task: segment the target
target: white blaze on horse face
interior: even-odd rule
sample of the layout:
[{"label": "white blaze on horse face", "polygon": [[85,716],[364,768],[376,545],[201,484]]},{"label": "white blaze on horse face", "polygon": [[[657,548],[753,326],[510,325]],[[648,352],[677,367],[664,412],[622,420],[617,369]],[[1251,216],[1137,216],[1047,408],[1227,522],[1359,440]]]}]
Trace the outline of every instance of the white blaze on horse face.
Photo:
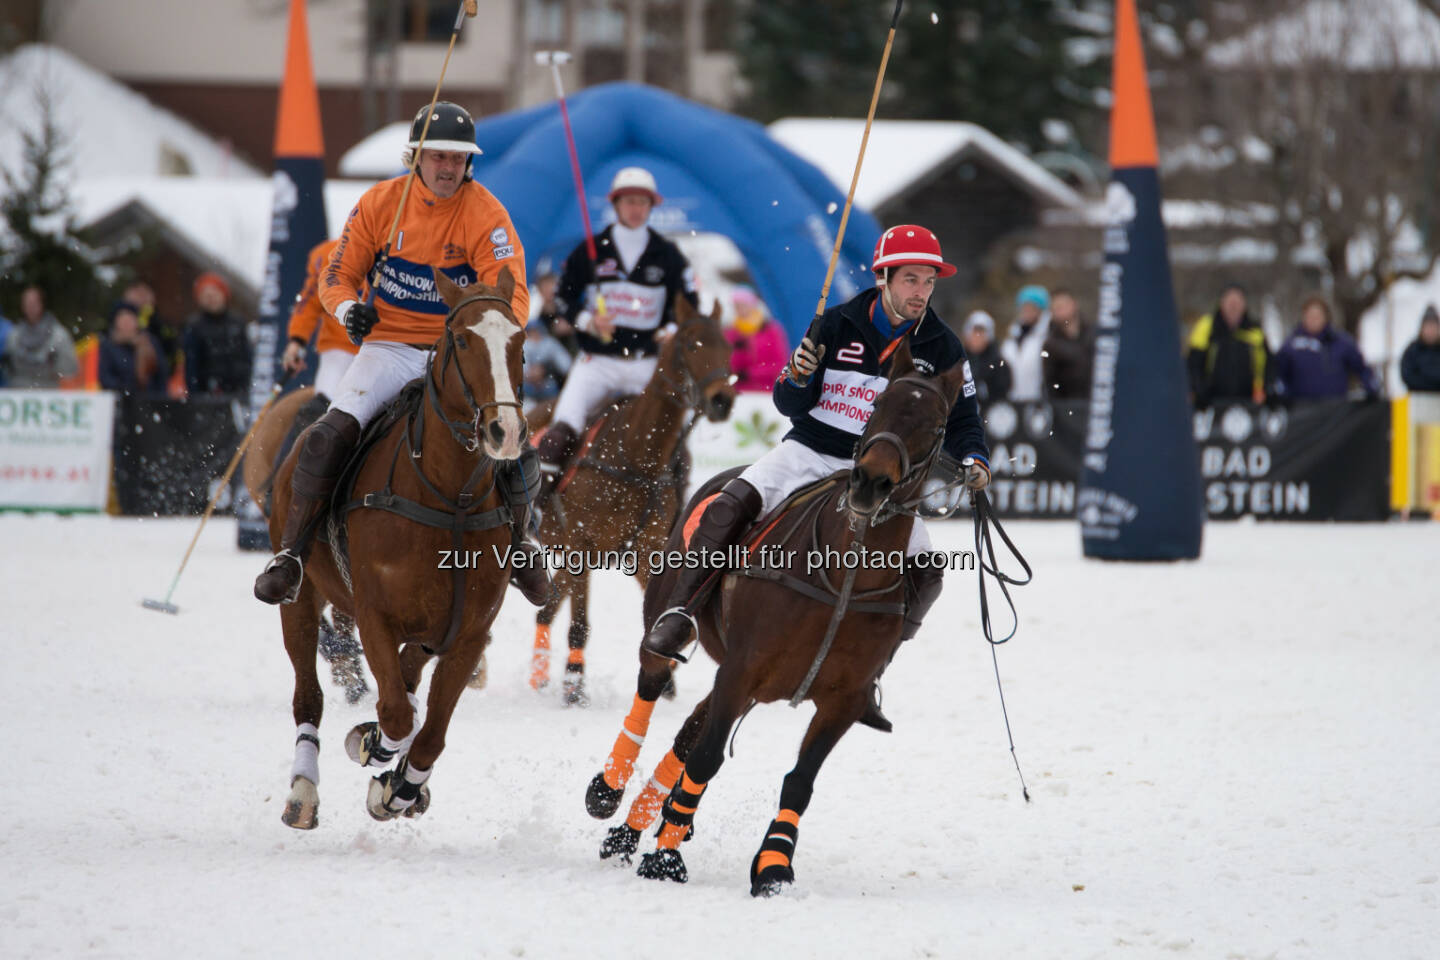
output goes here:
[{"label": "white blaze on horse face", "polygon": [[485,310],[480,320],[467,328],[486,345],[490,361],[495,401],[502,405],[496,408],[496,417],[503,430],[504,442],[497,448],[491,441],[488,431],[481,433],[487,454],[493,457],[510,460],[516,459],[521,451],[522,427],[515,388],[511,380],[507,360],[507,347],[512,338],[524,335],[517,326],[496,309]]}]

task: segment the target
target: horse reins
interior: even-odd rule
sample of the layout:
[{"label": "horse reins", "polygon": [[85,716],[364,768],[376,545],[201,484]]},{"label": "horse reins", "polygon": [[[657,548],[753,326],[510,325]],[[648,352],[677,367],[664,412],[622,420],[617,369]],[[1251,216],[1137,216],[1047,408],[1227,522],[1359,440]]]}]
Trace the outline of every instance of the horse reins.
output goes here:
[{"label": "horse reins", "polygon": [[[440,368],[440,381],[437,385],[433,367],[427,370],[426,383],[427,399],[437,415],[460,445],[472,453],[478,451],[481,443],[479,421],[486,409],[513,406],[521,415],[522,443],[528,431],[521,402],[491,400],[483,404],[477,404],[474,394],[459,365],[458,350],[468,348],[465,340],[458,340],[449,325],[451,320],[464,308],[478,302],[491,301],[513,308],[511,301],[493,294],[475,294],[463,298],[451,308],[446,317]],[[453,362],[470,416],[468,421],[452,421],[445,413],[440,403],[439,394],[446,372]],[[418,447],[412,454],[418,459]]]}]

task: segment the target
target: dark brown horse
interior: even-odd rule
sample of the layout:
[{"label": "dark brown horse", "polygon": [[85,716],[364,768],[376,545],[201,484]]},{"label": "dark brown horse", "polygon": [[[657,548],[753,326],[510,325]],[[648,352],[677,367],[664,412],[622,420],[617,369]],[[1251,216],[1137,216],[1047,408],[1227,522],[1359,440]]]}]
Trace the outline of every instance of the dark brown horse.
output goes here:
[{"label": "dark brown horse", "polygon": [[[662,347],[656,369],[643,392],[606,408],[587,430],[571,470],[551,500],[540,532],[552,555],[565,560],[617,556],[628,550],[639,561],[634,572],[643,590],[649,579],[645,557],[662,547],[682,503],[688,475],[688,455],[684,446],[689,424],[702,415],[714,423],[727,419],[736,395],[729,376],[731,350],[720,329],[718,303],[709,317],[698,313],[684,297],[676,297],[677,331]],[[588,620],[589,570],[578,563],[556,570],[551,602],[538,613],[530,683],[537,691],[548,684],[550,671],[550,627],[566,594],[570,599],[570,622],[563,696],[567,705],[585,705],[584,654],[590,631]]]},{"label": "dark brown horse", "polygon": [[[750,567],[728,573],[697,617],[701,645],[720,664],[711,692],[697,705],[648,784],[635,799],[626,823],[611,830],[601,848],[602,858],[635,852],[640,834],[662,813],[656,851],[641,858],[640,876],[684,881],[688,876],[678,846],[687,837],[700,796],[722,764],[724,740],[737,720],[755,703],[813,700],[817,709],[803,740],[796,766],[784,779],[779,813],[769,826],[751,868],[752,895],[770,895],[793,881],[791,857],[816,774],[831,749],[867,708],[872,681],[888,662],[900,640],[905,594],[901,569],[921,485],[940,447],[947,418],[964,380],[960,365],[933,379],[916,372],[906,343],[895,352],[889,386],[877,400],[851,474],[838,473],[802,492],[748,537]],[[668,662],[642,649],[638,692],[602,773],[596,775],[586,795],[587,811],[602,820],[615,813],[643,742],[655,702],[666,679]],[[645,620],[648,628],[667,601],[673,572],[652,579],[646,590]],[[729,478],[724,473],[700,489],[685,510],[687,518]],[[689,520],[673,532],[666,550],[685,550]],[[835,551],[815,573],[807,573],[807,556],[830,549]],[[762,546],[795,552],[788,562],[773,552],[762,561]],[[844,555],[867,562],[849,574]],[[833,632],[833,643],[822,657],[823,640]],[[844,616],[833,623],[838,601]]]},{"label": "dark brown horse", "polygon": [[[299,434],[325,412],[325,398],[317,398],[314,388],[306,387],[286,395],[275,402],[260,420],[242,466],[242,476],[253,503],[259,506],[267,518],[272,515],[268,504],[273,493],[275,477]],[[312,600],[320,606],[316,613],[320,631],[319,652],[330,665],[332,682],[345,690],[347,702],[356,703],[368,691],[354,621],[333,607],[327,620],[323,610],[326,601],[317,593],[312,593]]]},{"label": "dark brown horse", "polygon": [[[314,545],[297,600],[280,608],[286,647],[295,673],[294,716],[298,730],[292,787],[282,819],[291,826],[308,830],[317,824],[316,755],[323,698],[316,674],[317,611],[322,597],[357,622],[367,662],[378,686],[377,721],[358,725],[346,738],[347,753],[363,766],[388,767],[370,785],[366,808],[377,819],[419,815],[429,806],[428,780],[459,697],[481,656],[511,574],[496,562],[509,549],[508,512],[497,486],[497,462],[517,459],[526,435],[516,389],[521,380],[524,331],[510,309],[515,280],[506,268],[496,288],[476,283],[463,290],[436,270],[435,283],[450,312],[421,388],[404,392],[416,402],[397,402],[367,430],[355,463],[335,494],[344,507],[332,514],[328,527],[331,546]],[[296,455],[290,455],[276,478],[270,535],[278,546]],[[416,690],[422,669],[432,653],[438,659],[429,685],[424,724],[418,727]]]}]

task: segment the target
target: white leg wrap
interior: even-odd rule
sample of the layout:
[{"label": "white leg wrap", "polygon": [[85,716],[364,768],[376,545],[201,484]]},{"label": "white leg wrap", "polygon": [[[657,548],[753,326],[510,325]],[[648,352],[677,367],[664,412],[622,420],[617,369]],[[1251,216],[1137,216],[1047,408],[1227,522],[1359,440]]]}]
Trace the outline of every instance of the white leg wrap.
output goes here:
[{"label": "white leg wrap", "polygon": [[292,767],[292,781],[297,777],[304,777],[317,786],[319,782],[318,753],[318,743],[305,738],[312,737],[318,742],[318,729],[314,724],[302,723],[297,726],[297,736],[294,760]]}]

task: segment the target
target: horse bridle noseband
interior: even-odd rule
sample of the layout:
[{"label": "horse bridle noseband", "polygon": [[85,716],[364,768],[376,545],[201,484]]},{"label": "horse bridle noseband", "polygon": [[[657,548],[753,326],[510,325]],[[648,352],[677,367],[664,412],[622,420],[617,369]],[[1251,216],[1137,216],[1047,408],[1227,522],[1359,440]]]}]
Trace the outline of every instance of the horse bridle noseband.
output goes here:
[{"label": "horse bridle noseband", "polygon": [[487,409],[507,406],[514,407],[520,415],[522,443],[528,433],[528,425],[523,414],[522,402],[491,400],[478,405],[460,366],[457,351],[469,348],[464,340],[457,340],[449,322],[463,309],[475,303],[487,301],[499,303],[514,310],[510,300],[494,294],[473,294],[463,298],[450,309],[445,318],[445,330],[440,368],[441,386],[447,369],[453,361],[470,417],[466,422],[449,420],[441,406],[433,366],[427,370],[426,384],[427,396],[436,414],[447,427],[457,442],[468,452],[474,453],[481,448],[479,420]]},{"label": "horse bridle noseband", "polygon": [[876,525],[894,515],[910,512],[910,503],[901,499],[895,505],[891,502],[899,497],[900,492],[927,476],[942,446],[946,430],[945,416],[949,408],[949,401],[944,392],[931,378],[916,374],[908,374],[891,382],[887,390],[901,384],[920,387],[940,401],[942,412],[941,423],[934,429],[931,443],[925,456],[912,464],[909,451],[903,439],[892,431],[883,431],[870,435],[868,429],[860,439],[854,460],[857,464],[874,445],[882,443],[889,445],[898,453],[901,465],[901,477],[892,490],[877,506],[871,517],[871,524]]}]

